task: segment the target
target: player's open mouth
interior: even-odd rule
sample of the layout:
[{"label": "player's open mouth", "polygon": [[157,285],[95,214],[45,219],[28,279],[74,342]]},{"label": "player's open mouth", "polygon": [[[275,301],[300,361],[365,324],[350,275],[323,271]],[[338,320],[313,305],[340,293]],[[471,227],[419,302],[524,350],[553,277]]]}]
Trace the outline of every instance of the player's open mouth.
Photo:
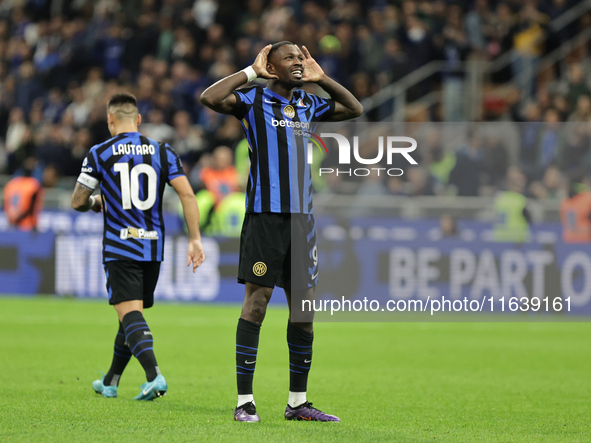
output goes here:
[{"label": "player's open mouth", "polygon": [[292,71],[291,70],[292,75],[298,79],[301,79],[303,75],[303,69],[296,69]]}]

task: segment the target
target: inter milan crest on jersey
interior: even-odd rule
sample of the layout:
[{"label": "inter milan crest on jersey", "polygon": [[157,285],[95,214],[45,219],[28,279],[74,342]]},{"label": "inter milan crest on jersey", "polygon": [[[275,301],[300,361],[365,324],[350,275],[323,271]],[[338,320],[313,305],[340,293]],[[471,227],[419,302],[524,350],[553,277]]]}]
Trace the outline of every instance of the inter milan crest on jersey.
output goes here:
[{"label": "inter milan crest on jersey", "polygon": [[291,118],[295,117],[295,112],[294,108],[290,105],[287,105],[283,110],[284,115],[289,118]]}]

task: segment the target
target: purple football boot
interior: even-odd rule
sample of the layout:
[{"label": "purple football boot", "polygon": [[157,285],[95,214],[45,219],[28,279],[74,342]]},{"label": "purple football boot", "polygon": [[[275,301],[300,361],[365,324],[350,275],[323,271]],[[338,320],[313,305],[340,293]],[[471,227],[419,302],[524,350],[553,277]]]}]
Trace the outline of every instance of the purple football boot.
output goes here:
[{"label": "purple football boot", "polygon": [[306,402],[301,405],[295,408],[293,408],[287,405],[285,413],[285,419],[290,420],[304,420],[309,421],[332,422],[340,422],[340,419],[336,416],[327,414],[323,412],[316,408],[312,407],[312,403]]},{"label": "purple football boot", "polygon": [[255,404],[252,402],[243,404],[235,409],[234,417],[235,421],[246,422],[260,422],[260,418],[256,411]]}]

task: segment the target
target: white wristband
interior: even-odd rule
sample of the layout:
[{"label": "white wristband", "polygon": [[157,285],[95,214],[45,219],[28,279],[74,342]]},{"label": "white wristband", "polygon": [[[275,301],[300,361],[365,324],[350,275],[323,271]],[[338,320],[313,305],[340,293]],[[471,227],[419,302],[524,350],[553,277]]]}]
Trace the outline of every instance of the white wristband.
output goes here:
[{"label": "white wristband", "polygon": [[89,199],[90,204],[90,208],[91,210],[94,205],[95,201],[95,196],[90,196]]},{"label": "white wristband", "polygon": [[252,81],[258,77],[252,66],[248,66],[248,67],[240,71],[240,72],[244,72],[247,76],[247,82],[251,82]]}]

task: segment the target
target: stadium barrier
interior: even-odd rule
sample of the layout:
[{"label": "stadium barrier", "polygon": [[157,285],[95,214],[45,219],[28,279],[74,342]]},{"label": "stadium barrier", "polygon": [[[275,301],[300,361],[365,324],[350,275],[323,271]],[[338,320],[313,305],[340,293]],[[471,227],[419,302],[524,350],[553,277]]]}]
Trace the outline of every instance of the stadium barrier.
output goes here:
[{"label": "stadium barrier", "polygon": [[[587,244],[565,244],[561,238],[561,226],[555,223],[538,224],[532,228],[529,241],[522,243],[495,243],[490,223],[475,221],[460,221],[457,236],[442,238],[437,220],[406,220],[378,217],[353,217],[345,220],[327,216],[317,216],[317,225],[320,272],[319,295],[324,298],[361,299],[369,294],[381,303],[390,300],[469,299],[525,297],[534,298],[560,297],[570,301],[570,315],[591,315],[591,255]],[[60,296],[107,298],[102,261],[102,217],[92,213],[48,211],[42,214],[39,232],[19,232],[8,228],[4,214],[0,218],[0,285],[3,294],[56,294]],[[194,275],[186,265],[186,239],[177,214],[165,214],[166,229],[165,257],[156,293],[156,299],[181,301],[242,302],[243,287],[236,283],[239,241],[234,238],[204,238],[207,260]],[[283,296],[277,294],[271,301],[284,304]]]},{"label": "stadium barrier", "polygon": [[[422,304],[428,307],[420,312],[428,311],[435,300],[437,308],[444,299],[451,303],[457,300],[455,312],[553,314],[552,319],[565,320],[591,315],[591,256],[588,244],[568,244],[562,241],[562,227],[556,223],[544,223],[532,226],[526,241],[518,243],[496,241],[491,223],[476,221],[460,221],[457,234],[446,237],[442,235],[438,220],[395,220],[391,218],[367,217],[334,218],[321,216],[317,221],[318,249],[321,276],[314,300],[376,300],[376,311],[382,312],[389,301],[399,302],[403,306]],[[377,320],[376,316],[358,316],[360,321]]]}]

